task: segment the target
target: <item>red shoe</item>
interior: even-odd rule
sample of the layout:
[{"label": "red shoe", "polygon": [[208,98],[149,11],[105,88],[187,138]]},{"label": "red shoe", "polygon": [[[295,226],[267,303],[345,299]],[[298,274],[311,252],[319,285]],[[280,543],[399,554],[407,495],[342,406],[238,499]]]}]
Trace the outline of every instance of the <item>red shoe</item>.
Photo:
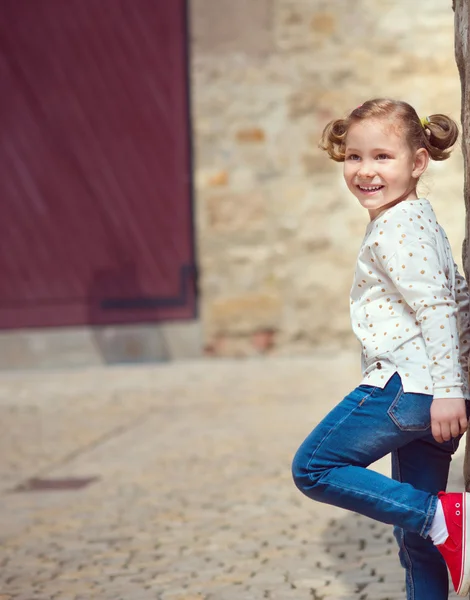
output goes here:
[{"label": "red shoe", "polygon": [[470,542],[470,515],[468,511],[470,508],[469,502],[470,498],[470,493],[449,493],[441,492],[437,495],[441,501],[449,536],[444,543],[436,546],[444,558],[451,576],[455,591],[460,596],[467,596],[470,585],[470,552],[468,546]]}]

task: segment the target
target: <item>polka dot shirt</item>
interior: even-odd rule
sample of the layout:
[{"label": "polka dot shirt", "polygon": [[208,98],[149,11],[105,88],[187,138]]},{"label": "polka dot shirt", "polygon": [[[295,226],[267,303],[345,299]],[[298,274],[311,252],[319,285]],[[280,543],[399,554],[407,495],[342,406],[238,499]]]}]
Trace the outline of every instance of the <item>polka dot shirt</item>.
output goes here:
[{"label": "polka dot shirt", "polygon": [[470,344],[469,294],[466,281],[459,273],[454,261],[449,242],[428,200],[420,199],[411,201],[404,201],[385,211],[368,224],[365,236],[358,256],[354,280],[350,297],[350,310],[353,330],[362,346],[362,383],[383,388],[395,371],[400,375],[405,392],[430,394],[436,398],[455,397],[470,398],[467,379]]}]

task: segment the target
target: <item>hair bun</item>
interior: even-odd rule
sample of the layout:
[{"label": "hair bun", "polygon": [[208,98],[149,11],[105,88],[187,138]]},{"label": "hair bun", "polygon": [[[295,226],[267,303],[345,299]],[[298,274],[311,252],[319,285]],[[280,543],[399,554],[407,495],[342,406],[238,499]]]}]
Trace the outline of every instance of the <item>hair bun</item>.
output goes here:
[{"label": "hair bun", "polygon": [[428,122],[425,128],[427,142],[426,147],[432,159],[438,161],[448,159],[450,152],[450,148],[454,145],[458,138],[458,127],[454,120],[443,114],[434,114],[428,117]]},{"label": "hair bun", "polygon": [[337,162],[343,162],[345,158],[344,147],[345,139],[348,128],[347,121],[346,119],[337,119],[329,122],[324,128],[320,142],[319,147],[327,152],[330,157]]}]

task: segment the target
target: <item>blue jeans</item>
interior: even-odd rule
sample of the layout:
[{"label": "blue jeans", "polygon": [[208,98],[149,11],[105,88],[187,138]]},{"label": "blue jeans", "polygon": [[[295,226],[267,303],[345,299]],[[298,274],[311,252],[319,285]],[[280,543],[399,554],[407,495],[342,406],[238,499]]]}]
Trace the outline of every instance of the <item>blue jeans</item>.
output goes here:
[{"label": "blue jeans", "polygon": [[[406,571],[407,600],[447,600],[449,587],[447,569],[444,560],[428,536],[436,508],[438,492],[446,488],[451,458],[458,446],[459,438],[440,444],[432,437],[430,427],[430,410],[432,395],[404,393],[400,376],[396,372],[384,389],[361,385],[348,395],[326,416],[305,440],[294,457],[292,469],[295,484],[309,498],[356,512],[382,522],[395,525],[394,533],[399,545],[400,562]],[[392,479],[368,469],[368,465],[388,454],[392,453]]]}]

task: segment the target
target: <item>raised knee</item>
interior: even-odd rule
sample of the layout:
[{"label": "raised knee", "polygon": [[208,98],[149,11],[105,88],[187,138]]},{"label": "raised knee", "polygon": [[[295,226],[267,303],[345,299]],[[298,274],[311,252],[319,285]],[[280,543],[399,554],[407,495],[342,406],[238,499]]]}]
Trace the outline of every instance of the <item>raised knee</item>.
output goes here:
[{"label": "raised knee", "polygon": [[317,494],[317,486],[320,478],[324,470],[319,467],[311,457],[306,457],[302,451],[302,446],[297,452],[292,462],[292,474],[293,480],[297,488],[303,493],[311,498]]}]

